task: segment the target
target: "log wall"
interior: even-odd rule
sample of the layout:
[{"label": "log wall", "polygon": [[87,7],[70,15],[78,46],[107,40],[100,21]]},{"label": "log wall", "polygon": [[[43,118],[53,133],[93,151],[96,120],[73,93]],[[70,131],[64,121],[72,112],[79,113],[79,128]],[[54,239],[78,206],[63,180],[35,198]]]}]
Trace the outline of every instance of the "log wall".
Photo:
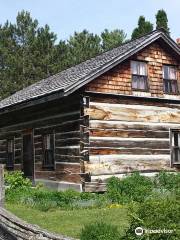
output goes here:
[{"label": "log wall", "polygon": [[170,129],[180,129],[180,105],[174,104],[155,102],[148,102],[141,99],[137,100],[128,99],[123,99],[123,97],[109,97],[105,95],[100,97],[98,94],[89,94],[90,99],[89,106],[85,108],[85,114],[89,116],[89,145],[85,147],[89,154],[89,161],[86,161],[85,167],[85,171],[90,172],[92,176],[97,176],[98,179],[103,175],[121,174],[135,171],[148,172],[156,172],[162,170],[175,171],[175,168],[171,168],[170,145],[170,140],[169,135]]},{"label": "log wall", "polygon": [[[60,100],[38,106],[31,107],[20,112],[11,113],[10,115],[4,114],[0,122],[0,159],[1,163],[6,163],[7,157],[7,138],[14,138],[14,169],[19,170],[23,169],[23,144],[22,140],[23,132],[27,129],[33,129],[34,149],[35,175],[35,179],[44,179],[73,182],[81,183],[82,161],[84,156],[81,153],[82,149],[80,148],[81,136],[81,124],[83,127],[85,121],[81,113],[81,98],[79,93],[78,95],[74,95],[67,99]],[[50,134],[54,133],[55,143],[54,151],[55,165],[55,169],[53,170],[44,169],[42,164],[43,162],[43,147],[42,136],[47,133]]]}]

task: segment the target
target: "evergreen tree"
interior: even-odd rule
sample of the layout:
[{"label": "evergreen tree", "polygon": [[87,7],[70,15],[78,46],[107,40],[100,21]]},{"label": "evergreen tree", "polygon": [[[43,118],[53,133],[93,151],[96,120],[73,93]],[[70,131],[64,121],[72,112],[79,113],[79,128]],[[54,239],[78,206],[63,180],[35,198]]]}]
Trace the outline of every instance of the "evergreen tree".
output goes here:
[{"label": "evergreen tree", "polygon": [[119,46],[124,41],[126,34],[121,30],[114,30],[112,31],[104,30],[100,37],[96,34],[90,33],[86,30],[79,33],[75,32],[67,41],[60,40],[58,44],[56,42],[56,35],[50,31],[49,25],[40,28],[37,19],[32,19],[29,12],[23,11],[18,13],[15,24],[12,24],[7,21],[4,25],[0,25],[0,98],[4,98],[25,87],[43,78],[47,77],[86,60],[114,47]]},{"label": "evergreen tree", "polygon": [[169,36],[170,32],[168,25],[168,20],[166,12],[162,9],[163,10],[159,10],[156,15],[156,29],[163,28],[164,28],[164,29],[167,33]]},{"label": "evergreen tree", "polygon": [[81,33],[75,32],[73,36],[72,35],[68,41],[67,40],[68,50],[68,60],[69,66],[71,66],[77,64],[93,57],[101,53],[101,44],[100,46],[101,39],[98,35],[91,33],[90,34],[87,30],[83,30]]},{"label": "evergreen tree", "polygon": [[106,51],[111,49],[115,47],[117,47],[122,44],[125,40],[126,39],[126,35],[123,30],[116,29],[112,31],[108,31],[106,28],[101,34],[102,42],[102,47],[103,51]]},{"label": "evergreen tree", "polygon": [[143,35],[148,33],[152,31],[153,29],[153,24],[148,21],[146,21],[144,16],[140,16],[138,22],[138,27],[133,30],[131,38],[133,39],[143,36]]}]

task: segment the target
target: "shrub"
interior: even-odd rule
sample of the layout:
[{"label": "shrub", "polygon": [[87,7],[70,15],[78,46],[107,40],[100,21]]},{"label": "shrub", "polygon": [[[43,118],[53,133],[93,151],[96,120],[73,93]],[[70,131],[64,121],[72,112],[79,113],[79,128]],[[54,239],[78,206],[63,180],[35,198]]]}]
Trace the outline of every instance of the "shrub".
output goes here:
[{"label": "shrub", "polygon": [[94,223],[87,225],[83,228],[80,236],[80,240],[120,240],[120,234],[118,230],[117,231],[117,227],[110,224],[105,223],[101,222],[98,222]]},{"label": "shrub", "polygon": [[5,184],[7,184],[8,185],[10,189],[24,188],[28,188],[32,186],[32,185],[31,181],[27,178],[26,179],[21,171],[14,171],[12,172],[6,172],[5,175]]},{"label": "shrub", "polygon": [[142,176],[137,172],[129,176],[121,180],[121,179],[114,177],[110,178],[107,185],[107,194],[113,203],[128,203],[132,201],[143,202],[145,198],[151,194],[153,189],[153,183],[150,178],[143,176]]},{"label": "shrub", "polygon": [[180,173],[174,173],[176,174],[170,173],[168,173],[163,171],[161,172],[155,176],[154,180],[154,184],[156,188],[164,189],[167,190],[171,191],[178,190],[180,187]]},{"label": "shrub", "polygon": [[[148,239],[155,240],[164,240],[171,239],[176,240],[180,239],[180,226],[179,222],[180,216],[180,202],[173,196],[169,197],[161,195],[157,195],[152,197],[148,199],[143,203],[140,204],[138,208],[134,209],[130,208],[130,225],[125,235],[122,239],[127,240],[125,239],[132,240],[139,239],[144,240]],[[142,236],[136,236],[135,231],[136,227],[141,227],[148,230],[172,230],[172,233],[147,233],[146,230]]]}]

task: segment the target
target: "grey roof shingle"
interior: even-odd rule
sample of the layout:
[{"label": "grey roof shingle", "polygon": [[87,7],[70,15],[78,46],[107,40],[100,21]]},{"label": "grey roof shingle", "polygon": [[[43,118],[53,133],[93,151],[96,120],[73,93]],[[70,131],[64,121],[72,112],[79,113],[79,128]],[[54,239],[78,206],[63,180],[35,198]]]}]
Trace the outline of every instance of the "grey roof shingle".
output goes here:
[{"label": "grey roof shingle", "polygon": [[23,89],[8,97],[0,102],[0,109],[4,109],[4,108],[25,102],[31,100],[39,98],[48,94],[54,93],[59,91],[63,91],[64,95],[68,95],[84,85],[94,79],[99,75],[111,68],[135,53],[159,38],[163,38],[180,56],[180,50],[174,41],[170,38],[161,30],[156,30],[142,37],[129,42],[95,57],[68,69],[40,81]]}]

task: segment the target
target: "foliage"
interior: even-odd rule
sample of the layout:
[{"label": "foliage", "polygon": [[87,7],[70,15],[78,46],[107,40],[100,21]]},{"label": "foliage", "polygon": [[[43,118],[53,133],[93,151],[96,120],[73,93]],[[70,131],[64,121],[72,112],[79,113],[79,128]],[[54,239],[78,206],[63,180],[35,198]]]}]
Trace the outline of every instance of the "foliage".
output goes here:
[{"label": "foliage", "polygon": [[153,184],[150,178],[142,176],[137,172],[129,176],[121,180],[121,179],[114,177],[110,178],[107,185],[107,193],[110,200],[114,203],[128,203],[132,201],[143,202],[145,198],[151,194],[153,188]]},{"label": "foliage", "polygon": [[[180,226],[179,222],[180,216],[180,201],[177,200],[175,196],[165,196],[161,195],[155,195],[146,200],[134,211],[130,210],[130,225],[125,235],[122,239],[127,239],[132,240],[139,239],[144,240],[148,239],[155,240],[164,240],[171,239],[176,240],[180,239]],[[162,232],[158,233],[149,233],[145,230],[165,230],[172,230],[172,233],[166,233]],[[142,227],[144,230],[144,234],[141,236],[136,236],[135,231],[136,227]]]},{"label": "foliage", "polygon": [[158,11],[156,15],[156,29],[162,28],[168,33],[166,34],[170,34],[170,31],[168,25],[168,20],[166,12],[162,9]]},{"label": "foliage", "polygon": [[39,187],[27,189],[19,189],[19,188],[11,190],[12,191],[7,190],[6,193],[6,201],[12,203],[17,203],[26,205],[38,209],[42,211],[47,211],[51,209],[58,208],[64,209],[83,208],[100,208],[104,207],[109,204],[109,203],[105,197],[93,194],[87,193],[80,193],[76,191],[69,189],[71,190],[61,191],[52,191],[48,189],[41,187],[37,186]]},{"label": "foliage", "polygon": [[153,24],[148,21],[146,21],[144,16],[140,16],[138,22],[138,27],[137,27],[133,30],[131,38],[133,39],[143,36],[143,35],[148,33],[152,31],[153,29]]},{"label": "foliage", "polygon": [[32,186],[31,182],[27,177],[26,179],[21,171],[14,171],[12,172],[6,172],[5,175],[5,184],[8,185],[8,186],[11,192],[13,189],[22,188],[30,188]]},{"label": "foliage", "polygon": [[177,191],[180,189],[180,173],[168,173],[164,171],[161,172],[155,176],[154,180],[154,184],[156,188],[160,188],[162,190],[168,190],[172,192]]},{"label": "foliage", "polygon": [[123,42],[124,44],[125,38],[126,40],[126,35],[123,30],[116,29],[112,31],[110,31],[107,29],[106,29],[101,33],[102,43],[102,49],[105,51],[112,49],[112,48],[120,46]]},{"label": "foliage", "polygon": [[82,230],[82,232],[80,236],[80,240],[119,240],[121,239],[120,234],[116,226],[111,225],[104,222],[96,222],[86,225]]},{"label": "foliage", "polygon": [[51,31],[49,26],[47,25],[40,27],[37,19],[33,19],[30,14],[24,10],[18,13],[15,24],[13,24],[7,21],[4,25],[0,25],[0,56],[1,54],[0,63],[0,98],[4,98],[25,87],[39,80],[47,77],[95,56],[122,43],[125,38],[125,33],[121,30],[115,30],[111,31],[105,30],[101,35],[93,34],[86,30],[80,32],[76,32],[65,41],[61,40],[57,43],[57,38],[55,33]]}]

